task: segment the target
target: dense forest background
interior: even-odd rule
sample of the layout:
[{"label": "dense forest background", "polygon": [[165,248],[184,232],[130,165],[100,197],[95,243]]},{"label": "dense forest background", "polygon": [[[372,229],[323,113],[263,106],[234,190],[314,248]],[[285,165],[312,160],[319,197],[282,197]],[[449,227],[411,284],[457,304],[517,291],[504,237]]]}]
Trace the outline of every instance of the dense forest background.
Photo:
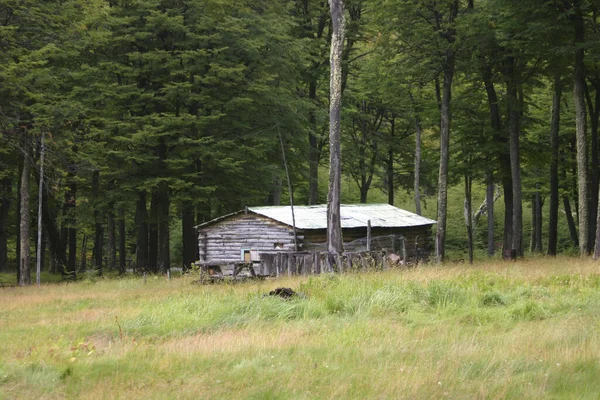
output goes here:
[{"label": "dense forest background", "polygon": [[[72,278],[86,269],[123,271],[133,264],[158,272],[173,266],[188,267],[197,257],[193,226],[248,205],[287,204],[289,200],[282,147],[286,155],[295,204],[323,204],[327,199],[330,17],[327,0],[64,0],[60,1],[0,0],[0,272],[15,271],[21,284],[28,284],[37,249],[43,262],[42,269]],[[600,51],[599,1],[593,0],[346,0],[342,90],[342,202],[388,202],[438,220],[437,259],[477,256],[519,257],[529,253],[591,254],[596,238],[599,181]],[[37,247],[38,200],[42,200],[43,242]]]}]

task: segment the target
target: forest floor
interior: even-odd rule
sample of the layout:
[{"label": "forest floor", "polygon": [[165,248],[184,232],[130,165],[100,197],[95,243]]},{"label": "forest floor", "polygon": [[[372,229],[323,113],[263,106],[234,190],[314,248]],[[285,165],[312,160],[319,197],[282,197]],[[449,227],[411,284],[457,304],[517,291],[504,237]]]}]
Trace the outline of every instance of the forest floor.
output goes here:
[{"label": "forest floor", "polygon": [[[600,399],[600,265],[589,260],[540,258],[512,263],[497,262],[468,265],[423,266],[407,270],[329,276],[286,278],[247,283],[204,286],[193,284],[195,277],[163,278],[90,279],[70,284],[50,284],[25,288],[0,288],[0,398],[177,399],[216,398],[220,399],[433,398],[551,398]],[[263,295],[280,286],[290,287],[304,295],[287,300]]]}]

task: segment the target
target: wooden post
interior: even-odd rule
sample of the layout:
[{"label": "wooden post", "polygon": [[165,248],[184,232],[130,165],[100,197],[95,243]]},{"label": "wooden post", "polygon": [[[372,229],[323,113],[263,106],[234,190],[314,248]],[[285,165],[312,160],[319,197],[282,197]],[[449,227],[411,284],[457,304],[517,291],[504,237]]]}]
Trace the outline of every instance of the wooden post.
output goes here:
[{"label": "wooden post", "polygon": [[367,251],[371,251],[371,220],[369,219],[367,223]]}]

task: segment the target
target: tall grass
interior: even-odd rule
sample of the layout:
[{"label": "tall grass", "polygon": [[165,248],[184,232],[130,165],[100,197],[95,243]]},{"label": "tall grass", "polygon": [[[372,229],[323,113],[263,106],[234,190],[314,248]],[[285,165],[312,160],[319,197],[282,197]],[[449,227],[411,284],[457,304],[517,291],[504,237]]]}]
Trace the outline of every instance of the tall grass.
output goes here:
[{"label": "tall grass", "polygon": [[[413,269],[375,273],[290,278],[245,284],[204,286],[194,285],[192,276],[168,281],[163,278],[86,281],[80,283],[0,290],[0,398],[342,398],[599,398],[597,382],[600,371],[600,270],[593,262],[562,258],[503,264],[424,266]],[[289,286],[303,295],[289,300],[264,295],[277,286]]]}]

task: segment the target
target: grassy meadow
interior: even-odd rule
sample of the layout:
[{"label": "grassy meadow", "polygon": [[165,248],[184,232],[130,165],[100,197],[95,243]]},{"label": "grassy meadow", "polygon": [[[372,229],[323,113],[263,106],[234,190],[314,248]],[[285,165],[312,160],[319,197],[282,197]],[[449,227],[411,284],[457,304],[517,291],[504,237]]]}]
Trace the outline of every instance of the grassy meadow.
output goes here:
[{"label": "grassy meadow", "polygon": [[[512,263],[496,262],[474,265],[421,266],[414,269],[344,275],[284,278],[259,282],[203,286],[192,283],[195,277],[163,278],[107,280],[103,279],[37,287],[0,289],[0,399],[53,399],[72,398],[95,399],[201,399],[266,399],[509,398],[553,398],[600,399],[600,265],[589,260],[543,258]],[[291,287],[305,296],[288,300],[263,295],[277,286]]]}]

